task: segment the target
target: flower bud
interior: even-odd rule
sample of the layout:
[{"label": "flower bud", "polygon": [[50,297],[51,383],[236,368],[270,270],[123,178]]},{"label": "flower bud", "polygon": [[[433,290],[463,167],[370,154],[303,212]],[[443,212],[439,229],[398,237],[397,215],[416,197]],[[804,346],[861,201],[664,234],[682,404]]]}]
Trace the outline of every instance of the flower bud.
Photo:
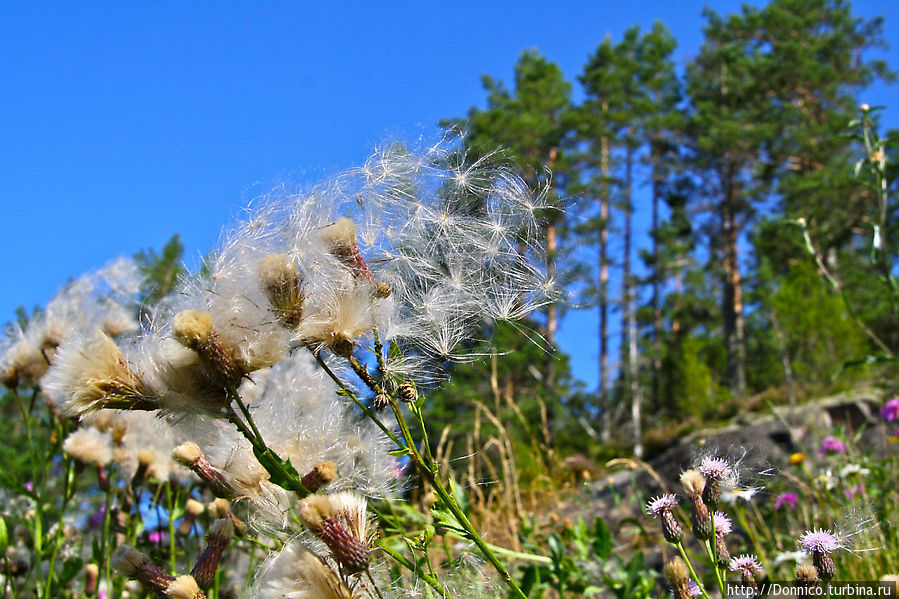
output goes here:
[{"label": "flower bud", "polygon": [[283,326],[291,330],[296,328],[302,319],[304,296],[302,290],[302,279],[288,256],[281,254],[272,254],[259,261],[258,268],[259,279],[274,312]]},{"label": "flower bud", "polygon": [[331,461],[325,461],[315,466],[312,470],[302,477],[301,481],[304,487],[311,493],[318,491],[323,486],[329,483],[335,479],[337,475],[336,465]]},{"label": "flower bud", "polygon": [[212,582],[224,552],[234,534],[234,527],[230,519],[219,519],[213,523],[207,536],[207,546],[201,555],[192,571],[191,575],[200,587],[208,587]]},{"label": "flower bud", "polygon": [[146,588],[164,596],[169,584],[176,579],[158,567],[145,555],[139,551],[127,545],[121,545],[113,553],[110,560],[112,567],[124,577],[138,581]]}]

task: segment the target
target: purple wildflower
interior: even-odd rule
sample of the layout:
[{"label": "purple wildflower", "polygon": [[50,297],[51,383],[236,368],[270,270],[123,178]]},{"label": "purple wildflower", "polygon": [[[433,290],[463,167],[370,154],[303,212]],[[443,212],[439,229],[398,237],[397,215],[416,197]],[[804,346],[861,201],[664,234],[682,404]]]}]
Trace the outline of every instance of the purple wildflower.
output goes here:
[{"label": "purple wildflower", "polygon": [[888,400],[880,412],[881,417],[887,422],[893,422],[899,420],[899,397],[894,397]]},{"label": "purple wildflower", "polygon": [[851,499],[857,495],[863,493],[865,488],[863,484],[857,484],[857,485],[844,489],[844,495],[849,499]]},{"label": "purple wildflower", "polygon": [[731,571],[740,573],[744,578],[751,580],[756,573],[761,573],[763,570],[757,557],[752,555],[744,554],[737,557],[732,558],[729,563],[729,568]]},{"label": "purple wildflower", "polygon": [[831,580],[836,573],[836,567],[830,554],[836,550],[847,548],[846,544],[831,530],[816,529],[803,533],[798,540],[799,547],[813,557],[813,564],[817,570],[821,579],[827,581]]},{"label": "purple wildflower", "polygon": [[847,448],[844,442],[834,437],[830,436],[822,441],[818,451],[822,455],[834,453],[844,453]]},{"label": "purple wildflower", "polygon": [[830,530],[826,530],[818,528],[806,532],[801,535],[798,541],[799,547],[807,553],[811,554],[817,552],[830,553],[839,549],[845,548],[845,544],[838,539],[837,535]]},{"label": "purple wildflower", "polygon": [[673,494],[667,494],[651,499],[647,504],[646,511],[655,518],[661,520],[661,526],[664,538],[670,543],[677,544],[683,539],[684,533],[673,512],[677,505],[678,501],[677,496]]},{"label": "purple wildflower", "polygon": [[723,512],[717,510],[714,514],[715,535],[723,537],[732,532],[732,522],[729,516]]},{"label": "purple wildflower", "polygon": [[659,518],[662,513],[666,511],[670,511],[676,508],[678,501],[677,496],[673,494],[667,494],[653,498],[646,504],[646,512],[656,518]]},{"label": "purple wildflower", "polygon": [[775,500],[774,509],[780,509],[785,507],[791,510],[796,510],[798,503],[798,497],[796,493],[786,492],[778,495]]}]

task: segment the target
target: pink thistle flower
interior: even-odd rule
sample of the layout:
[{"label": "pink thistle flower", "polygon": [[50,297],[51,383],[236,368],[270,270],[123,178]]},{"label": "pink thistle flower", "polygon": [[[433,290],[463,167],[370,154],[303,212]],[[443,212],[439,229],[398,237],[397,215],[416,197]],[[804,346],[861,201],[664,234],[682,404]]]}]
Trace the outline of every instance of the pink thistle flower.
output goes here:
[{"label": "pink thistle flower", "polygon": [[752,577],[757,573],[761,573],[763,569],[757,557],[752,555],[744,554],[737,557],[732,558],[729,563],[729,569],[734,572],[738,572],[745,577]]},{"label": "pink thistle flower", "polygon": [[726,535],[731,533],[733,529],[731,520],[729,516],[723,512],[717,510],[714,514],[714,518],[715,534],[720,537],[726,536]]},{"label": "pink thistle flower", "polygon": [[894,397],[887,401],[883,408],[881,408],[880,413],[881,417],[887,422],[893,422],[899,420],[899,397]]},{"label": "pink thistle flower", "polygon": [[799,547],[805,552],[810,554],[815,552],[830,553],[837,550],[846,548],[845,543],[840,540],[836,534],[830,530],[826,530],[818,528],[806,532],[801,535],[798,541]]},{"label": "pink thistle flower", "polygon": [[829,436],[822,441],[818,451],[822,455],[837,453],[844,453],[847,448],[845,442],[831,436]]},{"label": "pink thistle flower", "polygon": [[683,528],[677,520],[673,512],[678,503],[678,499],[676,495],[672,494],[666,494],[652,499],[647,503],[646,510],[648,514],[661,521],[661,526],[664,538],[670,543],[677,544],[682,541],[684,534]]},{"label": "pink thistle flower", "polygon": [[774,509],[780,509],[785,507],[791,510],[796,510],[798,503],[798,497],[795,493],[789,492],[785,492],[776,497],[774,505]]},{"label": "pink thistle flower", "polygon": [[678,499],[676,495],[672,494],[666,494],[661,496],[653,498],[647,503],[646,508],[647,513],[658,519],[663,512],[675,509],[678,504]]}]

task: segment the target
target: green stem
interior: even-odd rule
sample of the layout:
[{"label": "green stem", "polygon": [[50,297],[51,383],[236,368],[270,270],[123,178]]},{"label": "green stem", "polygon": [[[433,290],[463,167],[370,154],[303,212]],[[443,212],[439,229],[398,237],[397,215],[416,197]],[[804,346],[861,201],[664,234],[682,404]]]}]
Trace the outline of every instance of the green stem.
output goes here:
[{"label": "green stem", "polygon": [[455,499],[435,477],[436,465],[432,459],[426,462],[418,449],[399,406],[394,398],[390,398],[390,406],[394,414],[404,442],[400,442],[380,421],[375,414],[361,403],[355,395],[330,369],[318,353],[313,351],[316,360],[334,381],[343,389],[344,393],[352,398],[365,412],[394,442],[398,448],[406,450],[419,473],[425,481],[431,485],[443,503],[451,512],[464,530],[468,539],[475,544],[488,562],[493,566],[510,590],[512,595],[520,599],[527,599],[506,568],[483,539],[461,509]]},{"label": "green stem", "polygon": [[267,446],[255,424],[248,409],[240,397],[236,389],[232,386],[228,389],[231,402],[237,405],[246,421],[241,420],[230,404],[226,407],[226,417],[243,435],[251,444],[254,450],[254,454],[261,465],[278,481],[283,481],[289,489],[295,492],[301,499],[309,495],[310,491],[304,486],[299,476],[292,468],[288,469],[289,462],[285,462]]},{"label": "green stem", "polygon": [[396,446],[401,449],[405,448],[404,444],[397,438],[395,434],[391,431],[382,423],[373,410],[364,404],[343,382],[330,368],[322,358],[319,353],[314,351],[310,347],[310,350],[317,362],[328,375],[341,389],[344,395],[351,398],[363,411],[363,412],[371,421],[375,423]]},{"label": "green stem", "polygon": [[395,550],[379,539],[375,541],[375,545],[390,556],[396,561],[402,565],[410,571],[415,573],[444,597],[449,597],[446,590],[436,577],[430,575],[424,572],[414,563],[407,558],[401,553]]},{"label": "green stem", "polygon": [[676,546],[682,558],[686,564],[693,579],[696,583],[705,599],[710,599],[709,596],[705,590],[703,583],[697,575],[689,558],[682,543],[678,542]]}]

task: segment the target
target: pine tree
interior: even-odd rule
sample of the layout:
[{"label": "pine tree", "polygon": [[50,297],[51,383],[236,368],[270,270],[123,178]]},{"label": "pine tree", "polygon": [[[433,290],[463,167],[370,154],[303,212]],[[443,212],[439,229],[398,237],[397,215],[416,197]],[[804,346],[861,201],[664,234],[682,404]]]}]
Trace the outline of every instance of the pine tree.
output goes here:
[{"label": "pine tree", "polygon": [[[544,263],[547,279],[562,287],[567,273],[559,272],[558,257],[561,250],[560,239],[565,227],[561,208],[564,201],[568,167],[565,145],[568,134],[571,87],[559,67],[532,49],[523,53],[515,66],[514,88],[510,91],[502,82],[485,75],[482,79],[487,95],[487,108],[473,107],[466,118],[445,120],[440,125],[460,132],[464,151],[473,159],[501,150],[512,160],[528,183],[535,189],[549,188],[549,208],[540,215],[545,249]],[[554,353],[560,314],[558,302],[551,302],[546,306],[542,332],[550,351]],[[559,374],[559,359],[542,361],[544,383],[549,388],[555,387]],[[546,405],[550,432],[554,429],[557,397]]]}]

